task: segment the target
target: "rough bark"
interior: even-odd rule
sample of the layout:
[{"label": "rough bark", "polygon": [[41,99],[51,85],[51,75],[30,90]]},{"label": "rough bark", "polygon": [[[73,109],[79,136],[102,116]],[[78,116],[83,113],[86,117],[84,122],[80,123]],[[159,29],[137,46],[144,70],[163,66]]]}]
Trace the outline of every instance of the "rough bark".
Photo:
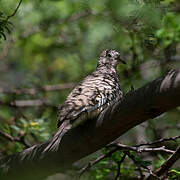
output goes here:
[{"label": "rough bark", "polygon": [[89,120],[84,124],[68,132],[63,138],[60,146],[57,152],[42,153],[48,142],[31,147],[15,155],[9,156],[0,161],[0,179],[6,180],[7,179],[27,180],[26,179],[40,180],[49,175],[62,171],[71,167],[72,163],[98,150],[114,140],[133,127],[149,119],[154,118],[167,111],[180,105],[180,69],[175,70],[172,70],[164,76],[149,83],[143,87],[136,90],[137,91],[132,91],[125,95],[122,101],[116,103],[111,107],[110,107],[97,119]]}]

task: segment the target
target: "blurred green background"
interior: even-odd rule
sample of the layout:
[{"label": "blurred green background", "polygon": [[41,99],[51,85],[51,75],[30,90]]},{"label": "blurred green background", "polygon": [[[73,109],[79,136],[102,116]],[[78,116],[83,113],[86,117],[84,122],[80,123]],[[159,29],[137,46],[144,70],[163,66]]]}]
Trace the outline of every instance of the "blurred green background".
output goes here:
[{"label": "blurred green background", "polygon": [[[140,87],[165,73],[170,69],[180,67],[180,2],[176,0],[74,0],[23,0],[22,4],[15,15],[9,18],[9,22],[5,21],[7,16],[13,13],[16,8],[19,1],[15,0],[0,0],[0,106],[0,152],[1,156],[10,154],[21,151],[29,146],[49,139],[56,130],[57,118],[57,106],[63,103],[65,99],[72,87],[57,91],[51,91],[47,92],[42,89],[45,85],[67,85],[67,83],[76,83],[80,81],[87,75],[95,70],[98,57],[101,51],[109,48],[118,50],[128,65],[120,65],[118,69],[122,86],[124,93],[128,92],[133,85],[135,89]],[[133,129],[121,137],[121,142],[130,145],[146,141],[151,141],[163,137],[167,137],[178,135],[180,127],[180,107],[153,120],[151,120]],[[116,163],[113,165],[114,159],[110,158],[87,173],[86,178],[95,179],[113,179],[115,175]],[[20,102],[28,103],[30,99],[32,103],[38,100],[43,101],[42,105],[36,106],[35,105],[23,107],[13,104]],[[22,93],[12,93],[13,90],[25,89],[35,88],[39,91],[33,94]],[[168,156],[159,154],[153,162],[153,166],[158,168],[158,163],[164,160]],[[130,169],[124,168],[124,177],[137,175],[132,173],[135,167],[131,163]],[[175,148],[178,143],[172,143],[168,146]],[[121,155],[117,153],[117,158],[121,158]],[[94,154],[95,157],[100,154]],[[7,33],[10,29],[11,33]]]}]

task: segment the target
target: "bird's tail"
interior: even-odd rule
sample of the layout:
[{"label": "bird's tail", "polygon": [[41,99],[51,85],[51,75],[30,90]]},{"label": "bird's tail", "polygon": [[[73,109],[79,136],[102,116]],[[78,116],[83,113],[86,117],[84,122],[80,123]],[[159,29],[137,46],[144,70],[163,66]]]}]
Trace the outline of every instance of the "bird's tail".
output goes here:
[{"label": "bird's tail", "polygon": [[61,140],[64,135],[72,126],[69,122],[70,121],[64,121],[59,128],[55,135],[54,135],[52,139],[44,150],[43,152],[53,151],[57,151],[59,147]]}]

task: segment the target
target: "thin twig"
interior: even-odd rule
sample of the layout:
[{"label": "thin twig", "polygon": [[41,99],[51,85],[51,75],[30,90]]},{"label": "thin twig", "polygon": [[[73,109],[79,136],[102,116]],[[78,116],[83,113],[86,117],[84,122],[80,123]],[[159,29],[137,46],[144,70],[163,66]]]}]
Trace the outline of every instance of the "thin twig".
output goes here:
[{"label": "thin twig", "polygon": [[140,175],[140,179],[143,180],[144,179],[144,175],[140,166],[138,166],[137,168],[137,172],[138,171]]},{"label": "thin twig", "polygon": [[[162,138],[156,141],[152,142],[147,142],[132,146],[130,147],[136,147],[145,146],[149,146],[154,145],[168,141],[175,141],[180,138],[180,134],[179,136],[176,136],[168,138]],[[115,144],[115,147],[117,143],[118,144],[117,142],[113,142],[111,143],[106,146],[107,148],[110,147],[114,146]],[[127,146],[125,145],[124,145],[122,146]]]},{"label": "thin twig", "polygon": [[147,146],[154,145],[168,141],[175,141],[180,138],[180,134],[179,136],[176,136],[168,138],[163,138],[153,142],[148,142],[136,145],[133,147]]},{"label": "thin twig", "polygon": [[[145,143],[133,146],[129,146],[122,144],[118,143],[114,144],[116,143],[109,144],[106,148],[115,146],[116,148],[110,151],[106,154],[99,157],[95,160],[88,163],[88,165],[87,165],[80,170],[80,175],[81,175],[90,168],[94,165],[98,163],[100,161],[107,157],[109,157],[115,152],[119,150],[121,150],[129,152],[129,150],[131,150],[139,153],[146,152],[163,152],[172,154],[175,152],[172,150],[166,149],[165,146],[153,148],[149,148],[143,147],[145,148],[139,147],[141,146],[152,145],[167,141],[173,140],[174,141],[179,138],[180,138],[180,136],[176,136],[169,138],[165,138],[158,140],[154,142],[149,143]],[[154,176],[156,175],[152,173],[150,169],[144,166],[144,168],[145,168],[149,171],[152,176]],[[142,174],[140,171],[140,175],[142,178]]]},{"label": "thin twig", "polygon": [[104,159],[111,156],[114,152],[116,152],[118,148],[116,148],[112,150],[107,153],[108,154],[102,155],[93,161],[91,161],[79,171],[80,176],[86,171],[99,162]]},{"label": "thin twig", "polygon": [[6,21],[10,20],[8,19],[14,16],[18,10],[21,4],[22,0],[20,0],[18,4],[18,5],[14,11],[11,15],[7,16]]},{"label": "thin twig", "polygon": [[19,142],[23,144],[26,148],[30,148],[28,147],[32,146],[26,143],[24,138],[25,134],[24,134],[19,137],[14,137],[5,132],[4,132],[0,130],[0,135],[9,140],[10,141],[15,142]]},{"label": "thin twig", "polygon": [[126,153],[125,151],[124,154],[120,161],[118,161],[117,166],[118,166],[117,170],[117,174],[116,175],[115,180],[118,180],[119,176],[120,178],[121,172],[121,170],[120,172],[122,162],[124,161],[127,154]]},{"label": "thin twig", "polygon": [[173,155],[172,155],[162,164],[160,168],[156,170],[155,174],[157,174],[159,176],[163,174],[164,172],[168,171],[173,164],[180,158],[180,145],[176,150]]},{"label": "thin twig", "polygon": [[114,144],[110,146],[114,146],[118,147],[119,150],[129,150],[127,151],[131,150],[139,153],[146,152],[160,152],[171,153],[171,154],[175,152],[171,150],[165,148],[165,146],[154,148],[144,148],[132,146],[128,146],[123,144],[117,143],[118,144]]},{"label": "thin twig", "polygon": [[129,151],[128,150],[127,155],[128,155],[131,160],[132,158],[132,160],[134,163],[135,164],[138,166],[138,170],[140,170],[141,171],[140,174],[143,172],[139,169],[141,169],[141,167],[147,170],[148,170],[148,171],[152,176],[158,178],[156,179],[160,179],[157,175],[152,172],[151,169],[146,166],[145,166],[142,164],[141,164],[136,160],[134,155],[132,153],[131,155]]},{"label": "thin twig", "polygon": [[[169,171],[169,170],[178,159],[180,159],[180,145],[173,154],[159,167],[154,173],[155,174],[159,177]],[[155,180],[155,178],[151,175],[146,179],[149,180]]]},{"label": "thin twig", "polygon": [[148,169],[146,166],[142,165],[139,164],[137,160],[136,162],[135,156],[131,154],[130,153],[128,150],[127,154],[128,156],[134,163],[135,164],[137,165],[138,171],[140,171],[140,174],[142,174],[141,166],[145,169],[149,170]]},{"label": "thin twig", "polygon": [[15,138],[7,133],[4,132],[0,130],[0,135],[7,139],[11,141],[15,141]]}]

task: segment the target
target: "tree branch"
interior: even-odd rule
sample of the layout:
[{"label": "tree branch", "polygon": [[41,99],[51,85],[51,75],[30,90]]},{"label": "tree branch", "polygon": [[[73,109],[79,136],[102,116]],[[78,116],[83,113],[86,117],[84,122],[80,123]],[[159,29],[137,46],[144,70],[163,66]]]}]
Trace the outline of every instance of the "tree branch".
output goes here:
[{"label": "tree branch", "polygon": [[153,142],[149,142],[136,145],[134,147],[146,146],[149,145],[147,146],[151,145],[155,145],[160,144],[164,142],[171,141],[175,141],[180,138],[180,135],[179,135],[177,136],[176,136],[168,138],[163,138]]},{"label": "tree branch", "polygon": [[150,143],[145,144],[145,143],[133,146],[128,146],[123,144],[117,143],[112,143],[107,145],[106,148],[114,147],[115,148],[111,150],[107,153],[102,155],[96,159],[92,161],[91,161],[85,166],[80,170],[80,175],[81,175],[86,171],[99,162],[104,159],[108,157],[111,157],[114,152],[119,151],[124,151],[122,152],[126,153],[126,151],[134,151],[138,153],[149,152],[163,152],[172,154],[176,151],[170,150],[165,148],[165,146],[159,147],[150,148],[144,147],[140,147],[143,146],[147,146],[157,144],[157,142],[164,142],[178,139],[180,136],[173,136],[175,137],[161,139]]},{"label": "tree branch", "polygon": [[26,143],[24,138],[25,134],[24,134],[19,137],[14,137],[5,132],[4,132],[0,130],[0,135],[7,139],[11,141],[14,141],[22,143],[26,148],[30,147],[29,144]]},{"label": "tree branch", "polygon": [[48,85],[37,88],[28,88],[30,89],[26,88],[22,89],[14,88],[9,89],[0,87],[0,93],[9,94],[18,94],[16,95],[25,94],[34,95],[40,92],[44,92],[57,91],[69,89],[73,88],[75,85],[75,83],[69,83],[62,85],[56,84],[58,85]]},{"label": "tree branch", "polygon": [[62,140],[57,152],[48,152],[42,153],[51,140],[38,145],[36,145],[17,154],[1,159],[0,164],[0,179],[6,180],[9,179],[28,180],[26,179],[40,180],[47,176],[71,168],[72,163],[94,152],[108,144],[135,126],[151,118],[154,118],[167,111],[175,108],[180,105],[180,68],[175,70],[172,70],[164,76],[156,80],[133,92],[126,94],[122,101],[116,103],[101,114],[98,119],[93,119],[88,121],[82,125],[75,128],[65,134]]},{"label": "tree branch", "polygon": [[113,146],[119,147],[118,148],[118,150],[125,150],[123,151],[128,150],[128,151],[131,150],[139,153],[146,152],[161,152],[170,153],[174,153],[174,151],[172,150],[166,149],[165,146],[154,148],[150,148],[140,147],[142,148],[133,146],[129,146],[122,144],[118,143]]},{"label": "tree branch", "polygon": [[[159,177],[164,174],[164,173],[169,171],[169,170],[173,165],[176,161],[178,161],[179,158],[180,160],[180,147],[178,147],[174,153],[158,168],[154,173],[155,174]],[[151,175],[146,179],[149,180],[155,180],[156,178]]]},{"label": "tree branch", "polygon": [[12,107],[22,107],[20,108],[29,107],[36,107],[41,106],[52,107],[56,108],[56,106],[52,104],[45,99],[37,99],[33,100],[17,100],[10,102],[4,102],[0,100],[0,105],[2,105]]},{"label": "tree branch", "polygon": [[120,161],[118,162],[117,163],[117,167],[118,165],[117,169],[117,173],[115,179],[116,180],[118,180],[119,176],[120,178],[121,173],[120,169],[121,171],[121,165],[125,159],[127,154],[125,152],[124,154]]},{"label": "tree branch", "polygon": [[161,165],[161,167],[156,170],[155,173],[157,176],[161,176],[161,175],[169,170],[173,165],[176,161],[178,161],[179,158],[180,160],[180,145],[173,154]]},{"label": "tree branch", "polygon": [[80,175],[81,175],[90,168],[99,162],[108,157],[111,157],[112,154],[118,150],[118,148],[116,148],[112,150],[107,153],[102,155],[93,161],[91,161],[84,167],[79,171]]}]

